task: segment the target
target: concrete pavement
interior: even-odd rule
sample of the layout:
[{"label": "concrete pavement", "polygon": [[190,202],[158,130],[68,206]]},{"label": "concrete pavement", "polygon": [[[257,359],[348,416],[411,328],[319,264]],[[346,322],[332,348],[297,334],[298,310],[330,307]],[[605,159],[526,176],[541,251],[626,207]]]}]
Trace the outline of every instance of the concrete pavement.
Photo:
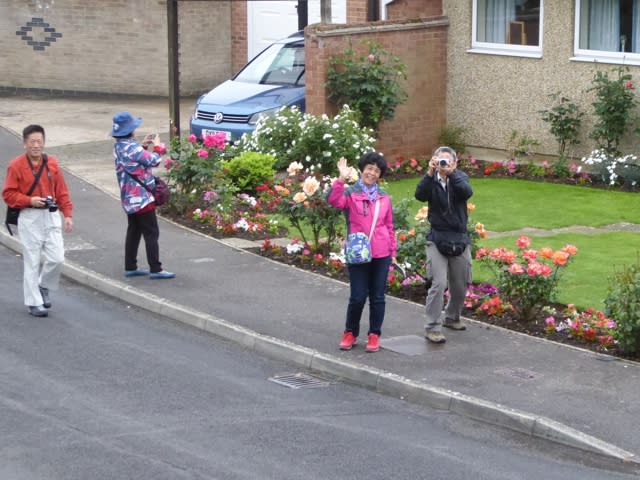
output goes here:
[{"label": "concrete pavement", "polygon": [[[537,339],[470,320],[466,332],[448,332],[448,342],[442,346],[427,344],[422,336],[423,306],[388,297],[387,314],[383,331],[383,351],[367,355],[361,345],[350,352],[341,352],[336,347],[342,330],[348,295],[348,285],[259,257],[234,246],[234,241],[219,242],[162,219],[160,245],[163,264],[178,275],[174,280],[159,282],[143,278],[125,279],[123,275],[123,248],[126,220],[118,202],[108,133],[114,111],[127,110],[145,119],[140,134],[159,130],[165,139],[168,128],[168,106],[162,99],[91,99],[0,96],[0,126],[17,133],[28,123],[41,123],[47,130],[48,152],[57,155],[66,171],[75,206],[75,231],[65,237],[68,259],[64,275],[136,306],[150,310],[239,343],[244,347],[295,363],[302,367],[339,376],[345,380],[417,403],[424,404],[622,460],[640,463],[640,436],[636,433],[640,409],[637,399],[640,371],[638,364]],[[21,247],[1,228],[0,242],[18,251]],[[50,315],[45,321],[56,321],[55,303]],[[2,179],[9,158],[3,158]]]}]

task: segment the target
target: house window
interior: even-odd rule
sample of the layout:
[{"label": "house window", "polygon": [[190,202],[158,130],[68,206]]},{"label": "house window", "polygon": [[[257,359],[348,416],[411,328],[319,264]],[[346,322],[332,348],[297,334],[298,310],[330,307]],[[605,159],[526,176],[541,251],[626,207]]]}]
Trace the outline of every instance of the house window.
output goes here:
[{"label": "house window", "polygon": [[591,61],[597,60],[615,63],[622,63],[629,60],[633,63],[640,64],[640,0],[576,0],[576,56],[585,57]]},{"label": "house window", "polygon": [[542,19],[542,6],[543,0],[473,0],[473,31],[472,52],[541,57]]}]

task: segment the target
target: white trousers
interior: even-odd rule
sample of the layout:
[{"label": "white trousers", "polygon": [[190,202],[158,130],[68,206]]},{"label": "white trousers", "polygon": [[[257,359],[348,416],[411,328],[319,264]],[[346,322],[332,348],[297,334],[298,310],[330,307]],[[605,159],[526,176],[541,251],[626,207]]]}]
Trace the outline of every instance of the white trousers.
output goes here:
[{"label": "white trousers", "polygon": [[25,306],[38,306],[44,304],[39,287],[55,290],[58,288],[61,271],[64,260],[64,247],[62,233],[62,219],[58,211],[52,213],[45,209],[26,208],[21,211],[18,222],[18,233],[23,249],[23,280],[24,302]]}]

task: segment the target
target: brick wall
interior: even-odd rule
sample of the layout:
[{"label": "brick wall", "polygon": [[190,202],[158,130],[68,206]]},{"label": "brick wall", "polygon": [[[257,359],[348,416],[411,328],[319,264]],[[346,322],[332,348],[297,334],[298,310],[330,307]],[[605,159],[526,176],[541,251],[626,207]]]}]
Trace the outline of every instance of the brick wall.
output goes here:
[{"label": "brick wall", "polygon": [[436,16],[441,16],[443,13],[442,0],[396,0],[387,5],[387,19],[390,20],[420,18],[424,18]]},{"label": "brick wall", "polygon": [[447,36],[448,22],[444,17],[435,17],[417,22],[393,22],[389,21],[357,25],[315,25],[305,28],[305,57],[313,60],[307,63],[306,76],[306,109],[311,114],[335,113],[336,109],[328,100],[325,86],[327,65],[331,57],[342,52],[351,42],[355,48],[361,46],[363,40],[371,40],[379,44],[386,50],[399,57],[406,66],[408,79],[405,85],[409,98],[406,103],[397,107],[394,119],[380,123],[376,148],[390,160],[398,156],[408,157],[428,155],[437,145],[437,139],[446,123]]},{"label": "brick wall", "polygon": [[[0,4],[0,72],[0,87],[65,91],[157,95],[168,95],[167,13],[166,0],[58,0],[54,2],[25,0],[3,0]],[[181,84],[182,94],[195,94],[212,87],[230,76],[230,1],[215,2],[215,8],[208,6],[209,2],[181,1],[179,5]]]}]

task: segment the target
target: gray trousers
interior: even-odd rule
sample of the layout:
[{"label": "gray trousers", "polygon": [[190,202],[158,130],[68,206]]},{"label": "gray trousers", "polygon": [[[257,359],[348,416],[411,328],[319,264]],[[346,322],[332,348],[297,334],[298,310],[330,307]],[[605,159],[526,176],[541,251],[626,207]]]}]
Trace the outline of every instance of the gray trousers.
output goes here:
[{"label": "gray trousers", "polygon": [[[469,245],[461,255],[453,257],[448,257],[441,254],[433,242],[427,241],[426,247],[427,259],[427,277],[431,279],[432,283],[426,298],[426,317],[425,330],[436,332],[441,331],[443,322],[459,320],[468,286],[471,282],[471,250]],[[443,313],[444,301],[444,293],[447,288],[449,292],[449,299],[445,310]]]}]

